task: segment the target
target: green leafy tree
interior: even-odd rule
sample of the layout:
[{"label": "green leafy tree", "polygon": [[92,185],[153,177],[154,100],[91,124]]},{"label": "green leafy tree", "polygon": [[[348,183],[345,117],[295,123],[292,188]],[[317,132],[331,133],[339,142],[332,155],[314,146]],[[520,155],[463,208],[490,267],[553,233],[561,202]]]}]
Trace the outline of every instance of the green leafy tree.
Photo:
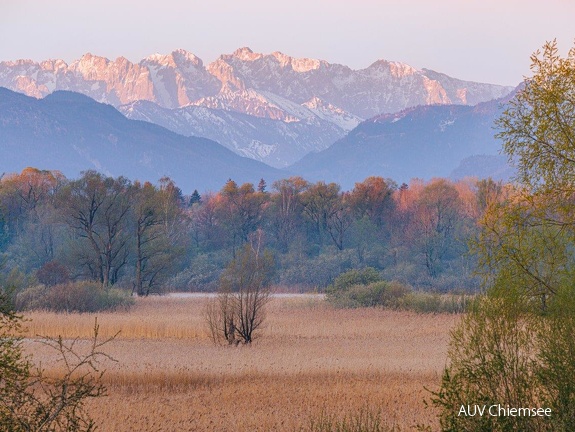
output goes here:
[{"label": "green leafy tree", "polygon": [[[573,196],[575,192],[575,47],[564,59],[558,55],[556,42],[549,42],[531,58],[533,75],[517,93],[498,122],[505,152],[517,163],[520,186],[503,200],[488,203],[482,223],[482,233],[476,246],[485,275],[486,295],[479,298],[475,306],[453,333],[449,355],[450,364],[444,373],[442,384],[432,401],[441,409],[440,420],[443,431],[558,431],[575,430],[575,344],[573,340],[575,309],[573,279],[575,272]],[[512,407],[544,407],[552,409],[552,417],[521,417],[459,416],[457,409],[462,405],[478,403],[508,405]]]},{"label": "green leafy tree", "polygon": [[503,149],[510,159],[517,161],[518,179],[532,191],[550,194],[572,192],[575,184],[575,94],[575,47],[571,48],[567,56],[563,58],[559,55],[556,40],[545,44],[542,52],[538,51],[531,56],[533,76],[525,81],[522,89],[518,91],[497,123],[500,130],[498,137],[503,140]]},{"label": "green leafy tree", "polygon": [[483,214],[491,204],[497,202],[502,198],[503,194],[503,185],[501,181],[496,182],[491,178],[483,179],[478,181],[476,185],[477,189],[476,194],[476,203],[480,214]]},{"label": "green leafy tree", "polygon": [[536,325],[525,299],[518,290],[511,290],[506,286],[493,289],[489,295],[478,299],[452,333],[449,353],[450,365],[444,372],[441,388],[434,396],[433,403],[440,408],[440,423],[442,431],[457,432],[488,431],[537,431],[544,430],[541,418],[511,417],[473,416],[460,415],[461,407],[477,405],[490,407],[496,405],[515,407],[540,407],[538,390],[534,383],[536,379],[536,372],[532,360],[536,346],[534,335]]}]

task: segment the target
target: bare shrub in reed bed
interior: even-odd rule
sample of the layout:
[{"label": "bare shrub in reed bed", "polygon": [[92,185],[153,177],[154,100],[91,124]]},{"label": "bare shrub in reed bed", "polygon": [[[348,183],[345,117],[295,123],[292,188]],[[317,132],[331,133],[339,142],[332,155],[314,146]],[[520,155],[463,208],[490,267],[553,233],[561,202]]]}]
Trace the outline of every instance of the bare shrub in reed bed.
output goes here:
[{"label": "bare shrub in reed bed", "polygon": [[236,345],[240,343],[251,344],[262,325],[265,317],[265,307],[271,298],[270,283],[274,266],[271,254],[260,249],[261,237],[252,240],[225,269],[220,280],[220,289],[217,297],[208,303],[206,310],[206,319],[213,342],[217,344],[225,342],[231,345]]},{"label": "bare shrub in reed bed", "polygon": [[323,411],[319,416],[311,418],[309,425],[306,431],[311,432],[394,432],[400,430],[384,419],[381,411],[376,411],[368,407],[364,407],[355,412],[348,413],[343,417]]},{"label": "bare shrub in reed bed", "polygon": [[31,287],[23,291],[17,295],[17,305],[20,310],[30,309],[31,310],[50,310],[58,312],[93,312],[128,308],[133,304],[133,300],[126,292],[119,289],[111,288],[106,288],[96,282],[76,282],[50,286],[50,287],[42,285]]}]

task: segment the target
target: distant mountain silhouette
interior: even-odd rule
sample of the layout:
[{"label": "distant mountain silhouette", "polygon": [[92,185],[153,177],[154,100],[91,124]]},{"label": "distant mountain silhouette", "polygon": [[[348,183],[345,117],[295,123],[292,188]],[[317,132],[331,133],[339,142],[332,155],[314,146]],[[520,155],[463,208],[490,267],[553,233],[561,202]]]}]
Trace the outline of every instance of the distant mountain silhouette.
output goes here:
[{"label": "distant mountain silhouette", "polygon": [[463,159],[459,165],[451,172],[450,177],[455,180],[461,179],[467,177],[485,178],[490,177],[495,180],[501,180],[505,182],[511,181],[516,174],[515,170],[508,162],[507,156],[501,155],[476,155]]},{"label": "distant mountain silhouette", "polygon": [[263,177],[268,183],[285,175],[283,172],[251,159],[241,157],[213,141],[204,138],[184,137],[154,124],[127,119],[112,106],[96,102],[88,97],[77,93],[62,91],[55,92],[42,99],[36,99],[0,87],[0,172],[17,172],[28,166],[61,171],[68,177],[77,177],[82,170],[95,169],[108,175],[155,182],[163,176],[168,175],[186,192],[197,190],[219,190],[229,177],[240,183],[248,181],[256,183]]},{"label": "distant mountain silhouette", "polygon": [[[375,117],[360,124],[346,136],[324,151],[308,155],[288,168],[310,180],[336,181],[345,189],[353,188],[354,183],[372,175],[390,178],[398,182],[407,182],[413,178],[429,179],[433,177],[448,177],[452,175],[459,177],[478,175],[482,177],[491,176],[508,179],[512,171],[498,155],[502,144],[495,137],[494,121],[501,114],[502,106],[508,98],[471,106],[455,105],[436,105],[411,108],[395,114],[387,114]],[[469,159],[473,156],[482,156]]]}]

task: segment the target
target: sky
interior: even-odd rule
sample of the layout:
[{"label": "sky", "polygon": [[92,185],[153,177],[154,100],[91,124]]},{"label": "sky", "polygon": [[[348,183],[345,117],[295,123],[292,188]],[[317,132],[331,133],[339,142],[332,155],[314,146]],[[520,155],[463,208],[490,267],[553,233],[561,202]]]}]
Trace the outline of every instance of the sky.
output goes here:
[{"label": "sky", "polygon": [[153,53],[168,53],[179,48],[187,49],[208,63],[245,45],[257,52],[268,53],[279,51],[292,56],[316,58],[361,69],[380,59],[404,62],[418,68],[429,68],[461,79],[509,85],[516,85],[529,74],[530,56],[547,41],[556,38],[563,56],[575,41],[575,0],[291,0],[287,1],[259,0],[138,0],[0,0],[0,61],[25,58],[37,61],[59,57],[70,63],[87,52],[113,59],[122,56],[136,62]]}]

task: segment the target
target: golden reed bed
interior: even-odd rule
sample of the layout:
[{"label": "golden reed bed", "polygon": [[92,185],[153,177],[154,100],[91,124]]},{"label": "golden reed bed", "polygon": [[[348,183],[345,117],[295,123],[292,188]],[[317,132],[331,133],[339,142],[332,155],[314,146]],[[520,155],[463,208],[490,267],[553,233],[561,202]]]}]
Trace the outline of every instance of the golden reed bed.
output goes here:
[{"label": "golden reed bed", "polygon": [[[97,314],[101,337],[120,334],[105,350],[119,362],[108,362],[104,379],[109,391],[107,397],[91,401],[89,406],[102,431],[304,431],[310,418],[324,412],[343,414],[369,405],[405,431],[418,424],[435,425],[433,410],[424,406],[423,399],[429,394],[423,389],[436,387],[445,364],[449,330],[459,317],[451,315],[424,315],[375,309],[335,310],[327,306],[318,298],[275,298],[269,306],[265,328],[252,347],[216,347],[207,337],[203,317],[205,298],[140,298],[130,311]],[[27,336],[33,339],[38,335],[73,337],[90,337],[96,315],[90,314],[59,315],[45,312],[35,312],[28,315]],[[59,365],[54,363],[54,356],[38,344],[28,340],[26,349],[52,373],[58,373]]]}]

